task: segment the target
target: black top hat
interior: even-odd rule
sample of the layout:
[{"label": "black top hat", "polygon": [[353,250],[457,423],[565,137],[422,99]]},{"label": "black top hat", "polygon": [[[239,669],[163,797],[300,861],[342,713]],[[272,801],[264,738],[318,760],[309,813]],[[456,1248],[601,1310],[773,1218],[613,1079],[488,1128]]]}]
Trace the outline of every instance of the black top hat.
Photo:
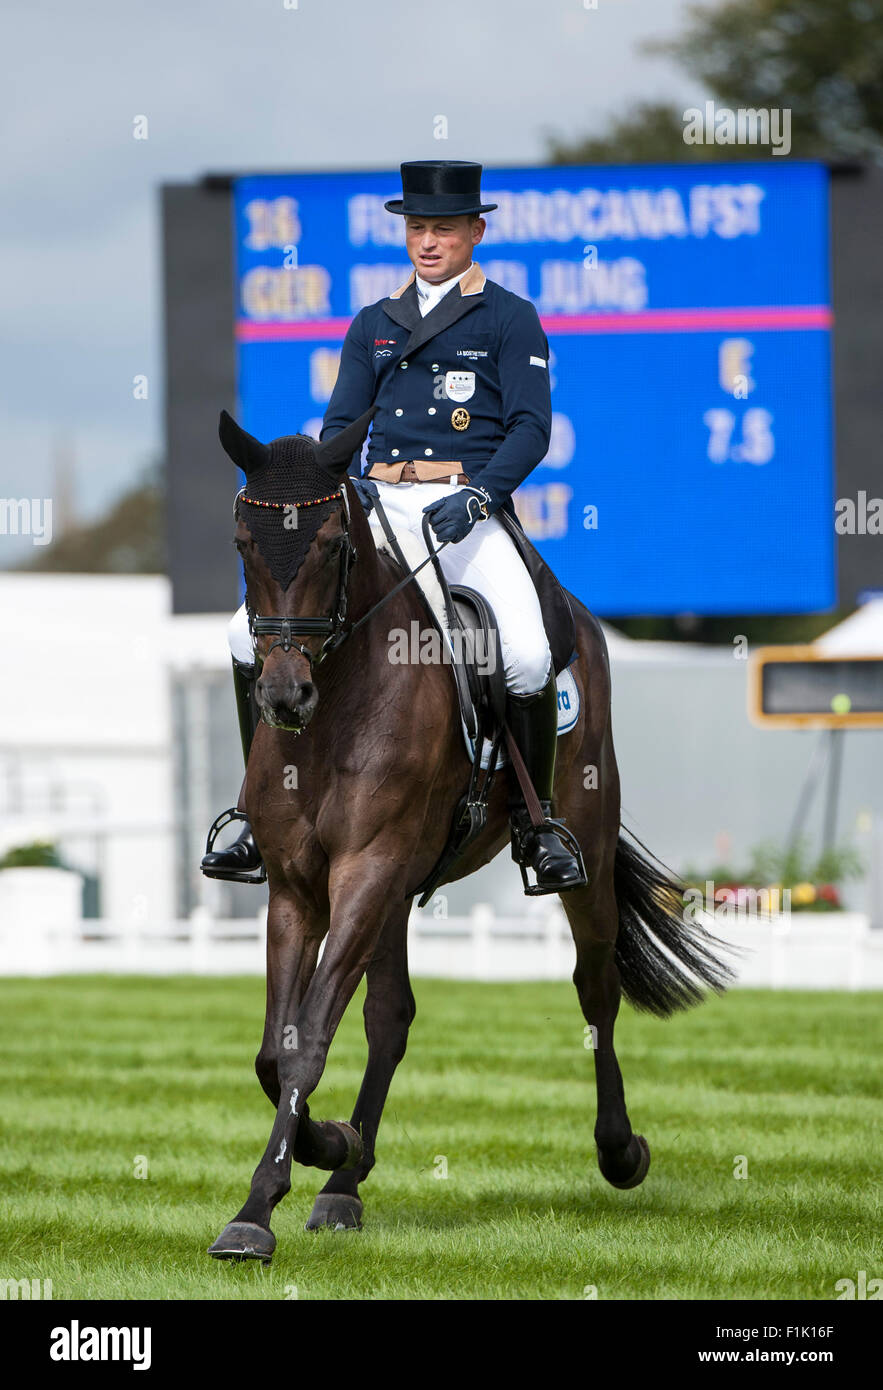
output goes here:
[{"label": "black top hat", "polygon": [[384,207],[394,214],[437,217],[482,213],[496,209],[498,204],[481,204],[480,181],[482,169],[481,164],[469,161],[424,160],[401,163],[403,199],[385,201]]}]

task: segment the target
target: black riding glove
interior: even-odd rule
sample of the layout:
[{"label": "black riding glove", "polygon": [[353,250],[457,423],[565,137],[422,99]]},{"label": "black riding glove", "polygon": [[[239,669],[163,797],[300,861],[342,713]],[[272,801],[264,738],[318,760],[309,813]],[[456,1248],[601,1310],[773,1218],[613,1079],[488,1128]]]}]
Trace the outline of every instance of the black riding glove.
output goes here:
[{"label": "black riding glove", "polygon": [[370,514],[375,501],[379,499],[379,493],[375,482],[368,477],[354,477],[350,476],[350,480],[363,506],[366,515]]},{"label": "black riding glove", "polygon": [[433,531],[440,542],[449,541],[456,543],[465,538],[477,521],[488,519],[491,498],[486,489],[480,487],[460,486],[453,490],[450,496],[434,502],[423,508],[424,513],[428,513]]}]

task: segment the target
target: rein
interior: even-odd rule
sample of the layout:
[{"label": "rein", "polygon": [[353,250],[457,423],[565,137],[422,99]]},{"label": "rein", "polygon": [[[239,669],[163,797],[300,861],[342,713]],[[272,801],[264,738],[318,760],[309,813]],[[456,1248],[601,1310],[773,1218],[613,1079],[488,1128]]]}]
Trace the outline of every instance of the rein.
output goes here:
[{"label": "rein", "polygon": [[[246,594],[246,610],[252,639],[262,635],[276,636],[265,656],[255,651],[256,662],[261,665],[277,646],[287,653],[293,648],[306,658],[311,668],[319,665],[388,602],[410,583],[416,576],[449,542],[444,542],[421,562],[353,624],[346,626],[349,574],[358,556],[351,538],[349,501],[343,483],[337,492],[324,498],[298,503],[260,503],[265,506],[283,508],[317,505],[340,495],[343,503],[343,528],[344,542],[341,554],[337,596],[334,613],[327,618],[305,617],[258,616],[251,607]],[[312,652],[294,637],[295,633],[306,635],[326,635],[318,652]],[[239,500],[250,501],[244,488],[237,494],[234,504],[234,517]]]}]

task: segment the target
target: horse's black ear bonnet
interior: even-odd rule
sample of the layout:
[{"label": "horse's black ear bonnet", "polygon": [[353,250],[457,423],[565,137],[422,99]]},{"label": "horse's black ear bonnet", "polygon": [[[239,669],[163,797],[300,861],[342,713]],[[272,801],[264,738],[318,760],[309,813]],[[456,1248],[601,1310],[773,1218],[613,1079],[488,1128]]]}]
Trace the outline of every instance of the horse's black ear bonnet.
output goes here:
[{"label": "horse's black ear bonnet", "polygon": [[219,437],[228,455],[246,474],[246,485],[237,498],[236,508],[250,532],[275,581],[286,591],[298,572],[322,524],[341,502],[340,483],[357,450],[361,449],[374,409],[321,445],[305,434],[280,437],[266,446],[240,428],[225,411],[220,414]]},{"label": "horse's black ear bonnet", "polygon": [[[285,592],[298,573],[321,526],[341,500],[338,491],[340,480],[318,464],[314,440],[303,434],[275,439],[267,448],[266,462],[254,472],[248,473],[244,493],[238,497],[237,510],[252,536],[274,579]],[[312,502],[319,498],[328,500],[308,506],[294,506],[290,504]]]}]

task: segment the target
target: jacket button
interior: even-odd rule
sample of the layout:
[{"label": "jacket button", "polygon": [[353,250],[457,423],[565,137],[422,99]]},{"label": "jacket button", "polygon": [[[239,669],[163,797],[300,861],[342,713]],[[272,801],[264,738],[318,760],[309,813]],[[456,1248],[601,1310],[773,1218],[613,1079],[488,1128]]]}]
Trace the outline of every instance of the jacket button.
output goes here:
[{"label": "jacket button", "polygon": [[397,416],[401,416],[403,415],[403,411],[400,407],[395,410],[395,415]]},{"label": "jacket button", "polygon": [[439,369],[439,365],[438,363],[434,363],[431,367],[432,372],[433,371],[438,371]]},{"label": "jacket button", "polygon": [[433,452],[434,451],[430,448],[425,448],[424,452],[426,456],[431,456]]},{"label": "jacket button", "polygon": [[398,449],[395,448],[391,450],[391,454],[393,457],[397,457],[399,453]]},{"label": "jacket button", "polygon": [[429,408],[428,409],[428,414],[433,415],[437,412],[435,407],[431,407]]},{"label": "jacket button", "polygon": [[400,364],[401,369],[406,369],[408,365],[407,361],[402,361]]}]

